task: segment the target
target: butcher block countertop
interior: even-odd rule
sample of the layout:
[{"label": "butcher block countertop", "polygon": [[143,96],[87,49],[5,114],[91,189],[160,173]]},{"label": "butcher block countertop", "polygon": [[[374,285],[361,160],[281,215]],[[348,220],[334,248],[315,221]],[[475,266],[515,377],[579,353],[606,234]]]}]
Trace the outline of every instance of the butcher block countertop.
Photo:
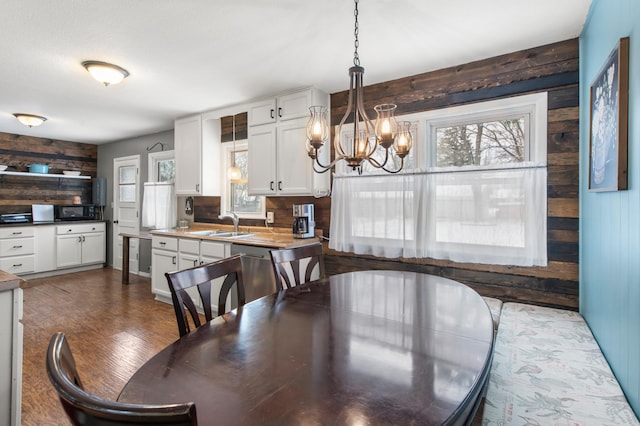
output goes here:
[{"label": "butcher block countertop", "polygon": [[276,248],[286,248],[308,244],[320,241],[319,237],[301,239],[293,238],[293,234],[290,230],[283,228],[278,228],[250,227],[240,226],[238,230],[247,235],[232,236],[206,235],[196,234],[196,232],[210,231],[215,232],[228,232],[233,231],[233,227],[229,226],[200,223],[194,223],[189,228],[183,229],[177,229],[155,230],[150,231],[152,235],[160,235],[165,236],[227,242],[237,244],[252,246]]},{"label": "butcher block countertop", "polygon": [[12,290],[19,287],[24,280],[16,276],[1,270],[0,271],[0,292]]}]

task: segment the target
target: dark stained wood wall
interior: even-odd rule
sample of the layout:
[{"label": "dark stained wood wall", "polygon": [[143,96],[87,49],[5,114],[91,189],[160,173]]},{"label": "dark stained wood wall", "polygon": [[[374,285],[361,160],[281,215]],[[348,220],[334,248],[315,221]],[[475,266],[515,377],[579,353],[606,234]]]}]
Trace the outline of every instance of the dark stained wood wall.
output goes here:
[{"label": "dark stained wood wall", "polygon": [[[398,115],[548,90],[548,266],[531,268],[459,263],[430,259],[382,259],[327,250],[326,265],[329,274],[358,269],[395,269],[419,271],[440,275],[466,283],[483,295],[488,295],[507,301],[517,301],[573,309],[578,309],[578,146],[579,91],[578,82],[578,39],[573,39],[484,60],[364,87],[364,97],[367,110],[371,117],[376,117],[372,106],[383,103],[396,103]],[[342,117],[347,105],[347,91],[331,95],[331,121],[334,126]]]},{"label": "dark stained wood wall", "polygon": [[[82,175],[96,177],[97,167],[97,146],[92,144],[77,143],[4,133],[0,133],[0,164],[8,166],[8,171],[28,172],[29,164],[45,164],[49,166],[49,174],[61,174],[63,170],[80,170]],[[31,204],[59,204],[72,203],[73,196],[80,195],[83,203],[92,203],[92,185],[91,180],[23,176],[0,175],[0,213],[16,213],[31,212]]]}]

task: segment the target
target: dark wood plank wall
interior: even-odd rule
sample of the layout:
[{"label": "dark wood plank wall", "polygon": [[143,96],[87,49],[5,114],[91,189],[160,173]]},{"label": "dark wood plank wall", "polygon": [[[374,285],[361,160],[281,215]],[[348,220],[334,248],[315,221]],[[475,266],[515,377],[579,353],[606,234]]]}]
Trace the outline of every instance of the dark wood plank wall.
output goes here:
[{"label": "dark wood plank wall", "polygon": [[[494,265],[466,264],[430,259],[382,259],[369,256],[360,256],[327,250],[326,260],[327,272],[331,274],[357,269],[395,269],[419,271],[440,275],[466,283],[483,295],[494,296],[506,301],[519,301],[549,306],[578,309],[578,146],[579,89],[578,84],[578,39],[573,39],[484,60],[365,87],[364,98],[368,113],[375,118],[373,106],[382,103],[394,103],[398,105],[398,115],[536,92],[549,91],[548,112],[548,266],[531,268]],[[346,91],[331,95],[331,121],[335,126],[346,110],[347,95]]]},{"label": "dark wood plank wall", "polygon": [[[80,170],[82,175],[96,177],[97,169],[97,145],[54,140],[21,135],[0,133],[0,164],[8,166],[8,171],[28,172],[29,164],[45,164],[49,166],[49,173],[56,174],[61,174],[63,170]],[[0,213],[16,213],[31,212],[31,204],[57,204],[72,203],[73,196],[80,195],[83,203],[92,203],[92,187],[91,180],[0,175]]]}]

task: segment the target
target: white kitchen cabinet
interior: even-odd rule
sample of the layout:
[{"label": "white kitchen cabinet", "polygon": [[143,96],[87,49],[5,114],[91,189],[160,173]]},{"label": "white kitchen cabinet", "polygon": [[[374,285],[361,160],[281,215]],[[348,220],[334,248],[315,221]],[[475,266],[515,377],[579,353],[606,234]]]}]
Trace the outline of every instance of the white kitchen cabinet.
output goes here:
[{"label": "white kitchen cabinet", "polygon": [[[328,96],[316,89],[309,89],[287,94],[266,101],[254,103],[249,109],[248,154],[248,191],[250,195],[295,196],[320,196],[329,193],[330,178],[328,173],[320,174],[314,172],[312,162],[306,151],[306,128],[309,116],[309,106],[320,105],[328,106]],[[328,163],[330,150],[324,149],[320,160],[324,163]],[[275,118],[269,121],[272,110]],[[268,109],[270,115],[265,114]]]},{"label": "white kitchen cabinet", "polygon": [[300,118],[309,117],[309,107],[315,105],[328,105],[327,95],[318,90],[313,88],[307,89],[270,98],[252,103],[249,108],[248,115],[249,126],[253,126],[279,122]]},{"label": "white kitchen cabinet", "polygon": [[92,224],[83,224],[57,225],[56,248],[56,266],[58,269],[76,266],[104,263],[106,258],[106,232],[104,223],[96,223]]},{"label": "white kitchen cabinet", "polygon": [[22,374],[23,338],[23,326],[21,322],[23,314],[23,299],[22,290],[19,286],[19,279],[8,274],[4,274],[3,279],[4,281],[0,287],[0,336],[1,340],[0,351],[0,424],[5,425],[17,426],[21,424]]},{"label": "white kitchen cabinet", "polygon": [[29,226],[23,227],[10,227],[0,229],[0,269],[12,274],[17,275],[31,273],[35,271],[35,235],[33,227]]},{"label": "white kitchen cabinet", "polygon": [[210,166],[219,163],[221,154],[220,133],[220,122],[219,117],[206,113],[186,117],[175,120],[174,139],[175,166],[176,170],[175,179],[175,191],[177,195],[206,196],[219,196],[221,191],[221,175],[217,167]]},{"label": "white kitchen cabinet", "polygon": [[178,256],[177,252],[178,242],[178,238],[153,235],[152,238],[152,291],[156,299],[167,303],[171,303],[171,295],[166,278],[164,274],[168,272],[172,272],[178,270]]},{"label": "white kitchen cabinet", "polygon": [[[306,151],[306,131],[307,119],[303,118],[273,125],[255,126],[249,129],[248,145],[249,149],[248,162],[248,190],[251,195],[307,196],[324,195],[329,189],[329,173],[319,174],[314,172],[312,162]],[[328,155],[320,161],[328,162]],[[329,150],[324,150],[324,154],[328,154]]]},{"label": "white kitchen cabinet", "polygon": [[33,227],[35,234],[35,272],[37,273],[55,270],[56,268],[56,226],[52,225],[39,225]]},{"label": "white kitchen cabinet", "polygon": [[[214,241],[185,238],[180,238],[178,244],[178,270],[182,270],[191,268],[213,262],[230,256],[230,244],[222,242]],[[212,299],[212,310],[214,314],[217,313],[217,304],[218,296],[223,280],[219,279],[212,282],[212,287],[211,291]],[[202,306],[197,288],[194,287],[188,291],[195,303],[197,308],[202,309]],[[230,306],[230,296],[227,301],[227,306]]]}]

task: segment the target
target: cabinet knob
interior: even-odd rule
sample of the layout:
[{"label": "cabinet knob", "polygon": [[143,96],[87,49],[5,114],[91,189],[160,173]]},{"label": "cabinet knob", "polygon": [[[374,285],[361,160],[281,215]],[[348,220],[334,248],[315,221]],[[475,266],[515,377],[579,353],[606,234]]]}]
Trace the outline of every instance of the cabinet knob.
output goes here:
[{"label": "cabinet knob", "polygon": [[162,245],[162,246],[166,245],[166,242],[162,241],[158,243],[160,244],[158,245]]},{"label": "cabinet knob", "polygon": [[13,247],[14,249],[18,249],[24,247],[21,245],[14,245]]},{"label": "cabinet knob", "polygon": [[176,256],[172,256],[172,264],[174,264],[175,266],[176,262]]},{"label": "cabinet knob", "polygon": [[13,232],[12,235],[21,235],[22,234],[21,230],[20,232]]},{"label": "cabinet knob", "polygon": [[114,220],[113,222],[114,224],[118,224],[120,222],[118,220]]},{"label": "cabinet knob", "polygon": [[270,118],[272,119],[276,118],[274,116],[274,111],[275,113],[274,109],[271,109],[270,112]]},{"label": "cabinet knob", "polygon": [[270,184],[270,190],[273,191],[274,189],[274,181],[271,181]]},{"label": "cabinet knob", "polygon": [[23,265],[21,264],[14,264],[13,267],[20,267]]},{"label": "cabinet knob", "polygon": [[278,109],[278,117],[281,118],[282,118],[282,109],[280,106]]},{"label": "cabinet knob", "polygon": [[279,181],[278,184],[278,190],[280,190],[281,192],[282,188],[282,181]]}]

